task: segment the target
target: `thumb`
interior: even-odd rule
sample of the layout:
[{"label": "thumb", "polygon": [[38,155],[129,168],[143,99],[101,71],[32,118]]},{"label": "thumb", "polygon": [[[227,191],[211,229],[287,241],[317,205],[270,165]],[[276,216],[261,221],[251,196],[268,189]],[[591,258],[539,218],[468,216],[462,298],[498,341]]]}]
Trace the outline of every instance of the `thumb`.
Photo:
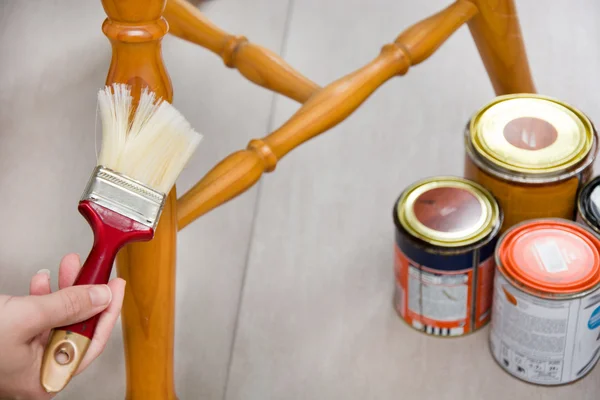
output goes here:
[{"label": "thumb", "polygon": [[54,328],[79,322],[87,319],[101,312],[109,305],[112,298],[112,293],[110,289],[107,285],[78,285],[65,288],[50,294],[39,296],[28,296],[21,299],[26,303],[23,312],[22,317],[27,321],[26,325],[31,335],[36,335],[44,331]]}]

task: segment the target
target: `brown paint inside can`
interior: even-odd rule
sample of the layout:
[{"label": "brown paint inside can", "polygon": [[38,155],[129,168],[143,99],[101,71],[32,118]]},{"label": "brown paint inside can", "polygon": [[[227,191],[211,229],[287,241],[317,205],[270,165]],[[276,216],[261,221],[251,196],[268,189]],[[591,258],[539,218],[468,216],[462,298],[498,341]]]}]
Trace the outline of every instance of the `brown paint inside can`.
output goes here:
[{"label": "brown paint inside can", "polygon": [[416,218],[425,226],[436,231],[445,232],[455,232],[465,230],[472,226],[479,220],[482,215],[481,206],[479,200],[471,193],[464,189],[448,187],[442,187],[429,190],[420,195],[416,200],[413,207]]},{"label": "brown paint inside can", "polygon": [[551,124],[539,118],[529,117],[522,117],[511,120],[504,128],[503,134],[507,141],[514,146],[521,149],[530,150],[539,150],[547,147],[554,143],[558,137],[558,133],[555,127]]}]

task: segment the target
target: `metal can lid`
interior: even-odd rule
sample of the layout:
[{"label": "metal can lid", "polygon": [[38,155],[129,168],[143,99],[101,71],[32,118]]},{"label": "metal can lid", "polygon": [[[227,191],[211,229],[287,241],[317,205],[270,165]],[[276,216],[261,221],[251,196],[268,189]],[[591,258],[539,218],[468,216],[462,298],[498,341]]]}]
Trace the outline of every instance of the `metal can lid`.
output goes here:
[{"label": "metal can lid", "polygon": [[497,203],[489,191],[478,184],[462,178],[446,176],[428,178],[415,183],[404,191],[397,202],[396,209],[398,220],[404,229],[412,235],[430,244],[445,247],[457,247],[469,245],[485,238],[500,225],[500,211]]},{"label": "metal can lid", "polygon": [[479,154],[493,164],[511,171],[530,174],[545,174],[557,171],[563,171],[582,161],[588,154],[593,144],[594,136],[593,126],[585,115],[573,107],[552,98],[533,94],[513,94],[500,96],[477,112],[470,122],[470,138],[474,148]]},{"label": "metal can lid", "polygon": [[600,283],[600,242],[591,232],[574,222],[560,219],[542,219],[530,221],[515,226],[505,233],[497,248],[497,258],[499,262],[499,267],[515,280],[519,282],[527,288],[546,293],[565,294],[572,294],[579,293],[592,288]]}]

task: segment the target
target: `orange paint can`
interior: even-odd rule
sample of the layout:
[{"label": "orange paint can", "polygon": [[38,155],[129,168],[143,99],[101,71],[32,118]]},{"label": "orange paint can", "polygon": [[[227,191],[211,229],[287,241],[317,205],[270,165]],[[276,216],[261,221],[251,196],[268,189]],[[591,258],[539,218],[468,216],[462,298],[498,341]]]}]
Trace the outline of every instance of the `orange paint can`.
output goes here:
[{"label": "orange paint can", "polygon": [[494,358],[503,369],[512,375],[530,383],[545,385],[559,385],[573,382],[583,377],[593,369],[600,357],[600,240],[587,228],[570,220],[560,219],[541,219],[524,222],[513,227],[499,238],[495,256],[497,267],[495,275],[490,341],[490,348]]},{"label": "orange paint can", "polygon": [[577,195],[579,188],[591,178],[598,145],[596,132],[592,123],[583,113],[571,106],[552,98],[531,94],[512,94],[498,97],[474,114],[465,130],[465,163],[464,176],[484,186],[494,195],[504,212],[504,220],[501,233],[516,224],[530,219],[553,218],[575,219]]}]

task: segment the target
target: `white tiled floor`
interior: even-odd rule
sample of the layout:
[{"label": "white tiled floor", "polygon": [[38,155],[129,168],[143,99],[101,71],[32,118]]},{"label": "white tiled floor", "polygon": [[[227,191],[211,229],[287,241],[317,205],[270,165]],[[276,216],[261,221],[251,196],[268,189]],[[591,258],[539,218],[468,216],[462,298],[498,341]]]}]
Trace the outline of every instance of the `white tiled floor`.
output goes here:
[{"label": "white tiled floor", "polygon": [[[597,399],[600,388],[600,368],[575,385],[550,389],[527,385],[506,375],[494,364],[487,348],[487,329],[462,339],[438,340],[421,335],[402,324],[391,309],[393,228],[391,206],[404,186],[425,175],[462,173],[461,129],[472,112],[494,95],[466,26],[427,61],[382,87],[349,120],[289,154],[258,186],[196,222],[179,234],[176,327],[176,386],[180,399],[472,399]],[[41,268],[54,268],[65,251],[87,252],[91,238],[89,228],[74,208],[94,162],[95,90],[103,84],[111,53],[100,28],[104,15],[100,1],[57,0],[52,2],[0,0],[0,166],[0,219],[6,228],[0,234],[0,293],[25,294],[30,276]],[[284,55],[286,60],[319,84],[325,84],[365,64],[407,26],[447,5],[449,1],[357,0],[213,0],[201,6],[213,22],[230,32],[248,36],[251,40]],[[178,183],[181,194],[221,158],[283,123],[299,105],[250,84],[211,53],[170,36],[164,40],[164,57],[175,88],[175,105],[207,136]],[[599,121],[600,53],[599,4],[593,0],[573,2],[554,0],[543,3],[517,0],[535,81],[540,92],[569,101]],[[122,399],[125,381],[120,327],[116,329],[104,354],[86,373],[76,379],[57,399]]]}]

